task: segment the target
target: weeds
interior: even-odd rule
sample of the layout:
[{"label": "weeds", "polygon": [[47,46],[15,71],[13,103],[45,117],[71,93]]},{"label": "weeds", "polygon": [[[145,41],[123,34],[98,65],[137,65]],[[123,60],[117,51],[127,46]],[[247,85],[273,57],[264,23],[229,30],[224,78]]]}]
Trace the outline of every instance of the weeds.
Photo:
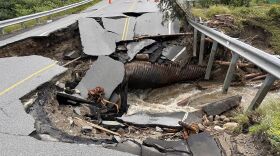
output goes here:
[{"label": "weeds", "polygon": [[238,7],[226,6],[222,5],[212,6],[209,8],[193,8],[192,11],[193,15],[197,17],[201,17],[203,19],[207,20],[212,19],[215,15],[220,14],[229,14],[233,16],[235,20],[235,25],[239,27],[237,28],[242,28],[244,22],[248,23],[248,21],[252,24],[259,27],[263,28],[266,32],[271,34],[271,37],[267,39],[269,39],[270,45],[275,54],[280,54],[280,20],[280,5],[271,5],[265,4],[261,5],[257,5],[250,7]]},{"label": "weeds", "polygon": [[261,120],[260,123],[257,124],[251,127],[250,127],[249,131],[251,134],[258,135],[264,135],[268,137],[268,139],[271,143],[276,149],[280,149],[280,105],[280,101],[272,100],[270,100],[264,104],[261,108],[256,111],[259,112]]}]

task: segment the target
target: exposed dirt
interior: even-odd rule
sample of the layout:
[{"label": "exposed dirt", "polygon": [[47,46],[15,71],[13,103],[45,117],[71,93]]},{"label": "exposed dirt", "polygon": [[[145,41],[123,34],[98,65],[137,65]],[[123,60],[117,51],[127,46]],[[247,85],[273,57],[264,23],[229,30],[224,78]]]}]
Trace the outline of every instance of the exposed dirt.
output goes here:
[{"label": "exposed dirt", "polygon": [[239,37],[247,43],[255,47],[263,50],[268,52],[272,52],[271,46],[270,43],[270,39],[272,34],[268,32],[264,29],[260,27],[255,25],[249,21],[245,21],[243,25],[243,29],[240,33],[240,35]]},{"label": "exposed dirt", "polygon": [[73,24],[66,28],[61,30],[59,30],[51,34],[47,37],[34,37],[22,40],[15,43],[12,43],[1,48],[0,51],[0,58],[6,57],[19,56],[39,55],[50,58],[57,61],[64,62],[63,58],[63,54],[66,52],[76,51],[80,53],[82,52],[81,49],[80,37],[79,32],[77,25],[78,24]]}]

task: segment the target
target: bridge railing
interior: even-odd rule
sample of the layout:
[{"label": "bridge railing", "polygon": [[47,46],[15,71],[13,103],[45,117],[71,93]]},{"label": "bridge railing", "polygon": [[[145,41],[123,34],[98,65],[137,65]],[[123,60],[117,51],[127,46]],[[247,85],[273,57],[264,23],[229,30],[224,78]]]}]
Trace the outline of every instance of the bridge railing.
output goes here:
[{"label": "bridge railing", "polygon": [[[280,79],[280,59],[273,55],[267,53],[250,45],[231,37],[224,34],[212,28],[207,27],[205,24],[198,23],[197,21],[190,17],[187,17],[189,24],[194,28],[193,55],[196,56],[198,47],[197,49],[198,32],[202,33],[201,34],[199,53],[199,64],[202,64],[204,55],[204,49],[205,37],[207,36],[213,40],[212,48],[208,62],[206,74],[204,79],[209,79],[217,48],[218,44],[222,45],[232,51],[232,57],[230,65],[223,85],[223,90],[222,88],[223,93],[227,93],[229,87],[232,80],[233,75],[235,71],[237,61],[238,61],[239,57],[242,57],[246,59],[262,69],[268,73],[261,87],[252,101],[249,107],[248,106],[248,111],[254,110],[259,107],[265,97],[275,81],[275,80]],[[185,10],[183,6],[177,1],[178,5],[184,10]]]},{"label": "bridge railing", "polygon": [[90,2],[92,2],[92,0],[85,0],[80,2],[72,4],[62,7],[47,11],[45,11],[33,14],[20,17],[15,18],[2,21],[0,21],[0,33],[4,34],[4,31],[3,33],[5,27],[13,25],[36,19],[47,16],[64,11],[80,6],[86,4]]}]

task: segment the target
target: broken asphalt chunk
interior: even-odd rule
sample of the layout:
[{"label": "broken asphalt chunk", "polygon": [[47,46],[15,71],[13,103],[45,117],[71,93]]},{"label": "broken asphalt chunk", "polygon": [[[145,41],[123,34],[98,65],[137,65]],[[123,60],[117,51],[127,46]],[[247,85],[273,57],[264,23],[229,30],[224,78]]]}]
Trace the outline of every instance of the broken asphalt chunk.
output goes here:
[{"label": "broken asphalt chunk", "polygon": [[130,59],[129,61],[131,61],[135,56],[137,54],[143,49],[146,47],[150,46],[156,42],[155,40],[149,39],[146,39],[142,40],[138,42],[132,42],[127,45],[128,52],[127,52]]},{"label": "broken asphalt chunk", "polygon": [[162,55],[166,57],[167,59],[172,60],[180,53],[183,53],[181,52],[185,51],[185,47],[181,46],[172,45],[174,46],[170,46],[164,49],[163,50]]},{"label": "broken asphalt chunk", "polygon": [[236,107],[239,106],[240,102],[241,102],[242,96],[238,95],[231,97],[215,102],[207,104],[202,107],[202,110],[208,115],[219,115]]},{"label": "broken asphalt chunk", "polygon": [[[115,19],[109,18],[102,18],[102,22],[105,29],[111,32],[118,34],[119,36],[118,40],[132,40],[134,36],[134,26],[136,21],[134,17],[129,17],[129,25],[125,25],[128,18],[113,18]],[[124,28],[124,27],[126,27],[125,31]]]},{"label": "broken asphalt chunk", "polygon": [[91,68],[88,70],[86,74],[76,88],[77,89],[81,91],[81,96],[86,99],[88,98],[88,91],[97,87],[101,87],[104,88],[105,96],[106,99],[110,99],[111,96],[113,92],[118,86],[118,85],[122,83],[124,76],[125,71],[123,63],[114,60],[109,57],[105,56],[100,56],[93,64]]},{"label": "broken asphalt chunk", "polygon": [[160,152],[165,153],[168,155],[191,155],[191,152],[186,141],[182,140],[178,141],[171,141],[159,140],[151,138],[149,138],[145,140],[144,139],[143,144],[149,147],[153,147],[160,151]]},{"label": "broken asphalt chunk", "polygon": [[79,28],[81,41],[83,49],[83,52],[87,55],[95,56],[108,55],[112,54],[115,51],[117,35],[113,33],[109,32],[108,32],[101,27],[94,19],[88,18],[82,18],[78,20],[79,26]]},{"label": "broken asphalt chunk", "polygon": [[[90,101],[85,99],[79,95],[75,94],[72,94],[72,95],[62,92],[58,92],[57,95],[57,99],[59,102],[60,103],[65,103],[63,104],[70,103],[74,105],[79,105],[81,103],[94,104]],[[71,101],[73,102],[70,102]]]},{"label": "broken asphalt chunk", "polygon": [[196,156],[222,156],[223,151],[220,149],[217,143],[211,135],[207,133],[203,132],[204,133],[201,133],[193,135],[190,136],[187,141],[190,149],[193,155]]},{"label": "broken asphalt chunk", "polygon": [[[165,35],[170,34],[179,33],[179,20],[175,20],[170,24],[169,24],[169,21],[168,21],[163,24],[162,25],[163,17],[163,16],[161,12],[157,12],[155,13],[148,13],[144,14],[136,19],[135,32],[135,37],[143,36],[147,36],[147,35],[151,36],[158,35]],[[169,28],[170,25],[172,26]]]},{"label": "broken asphalt chunk", "polygon": [[186,114],[185,112],[179,112],[165,113],[149,114],[144,112],[140,112],[132,115],[123,115],[122,117],[118,117],[117,119],[123,122],[131,124],[142,127],[152,126],[155,127],[157,126],[162,127],[174,128],[178,128],[182,127],[177,123],[180,121],[182,121]]}]

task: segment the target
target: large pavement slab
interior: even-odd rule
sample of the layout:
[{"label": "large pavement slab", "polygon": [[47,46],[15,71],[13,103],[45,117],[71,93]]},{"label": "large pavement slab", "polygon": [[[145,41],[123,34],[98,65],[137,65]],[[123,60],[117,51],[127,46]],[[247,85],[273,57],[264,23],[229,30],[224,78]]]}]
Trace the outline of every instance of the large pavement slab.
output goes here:
[{"label": "large pavement slab", "polygon": [[18,135],[27,135],[31,133],[34,129],[34,119],[24,111],[23,105],[19,99],[25,95],[36,89],[36,88],[49,81],[66,71],[66,68],[57,65],[56,62],[48,58],[45,58],[41,56],[28,56],[24,57],[18,57],[0,58],[0,62],[1,72],[3,76],[0,77],[0,115],[1,118],[0,123],[0,132]]},{"label": "large pavement slab", "polygon": [[116,151],[93,145],[88,145],[72,144],[57,142],[45,142],[37,140],[31,137],[25,136],[18,136],[3,134],[0,133],[0,155],[3,156],[38,156],[74,156],[78,155],[85,156],[103,156],[101,155],[108,156],[108,155],[115,156],[130,156],[131,154]]}]

